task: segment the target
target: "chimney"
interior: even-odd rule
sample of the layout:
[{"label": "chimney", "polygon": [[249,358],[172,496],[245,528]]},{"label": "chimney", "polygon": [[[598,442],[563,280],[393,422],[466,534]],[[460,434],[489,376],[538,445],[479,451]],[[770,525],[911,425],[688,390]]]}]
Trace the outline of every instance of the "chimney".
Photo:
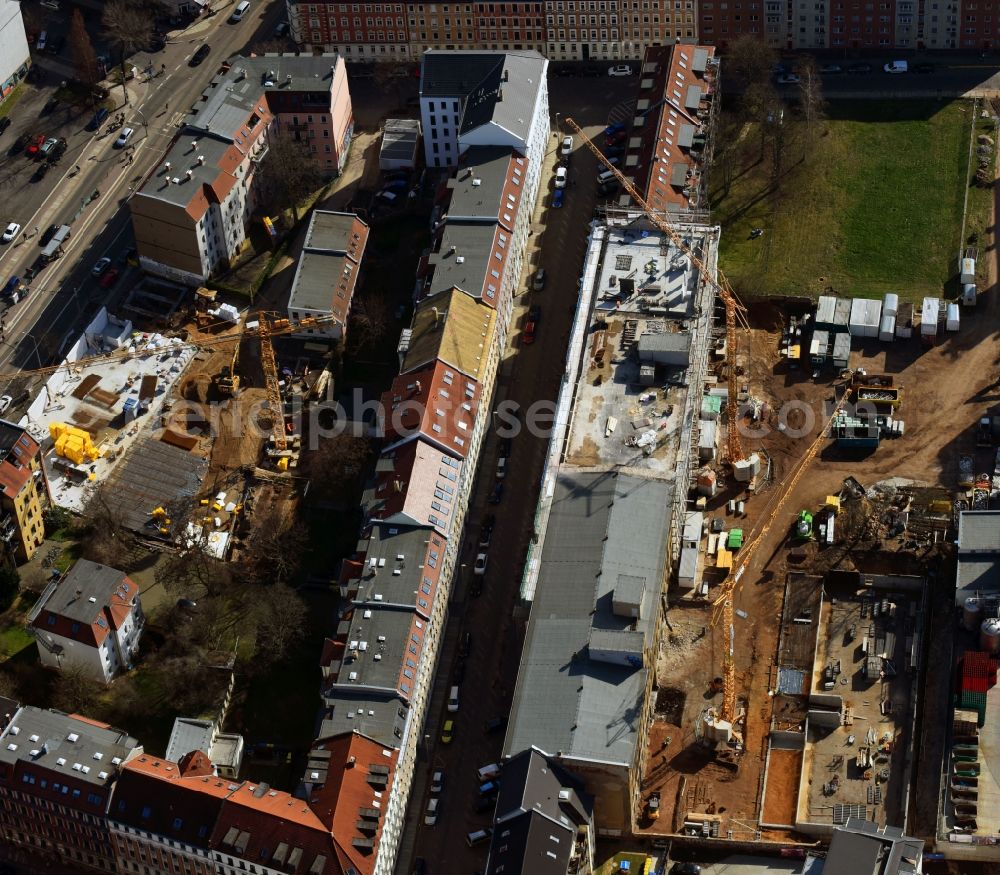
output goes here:
[{"label": "chimney", "polygon": [[346,764],[348,768],[350,768],[354,766],[356,762],[356,757],[352,755],[348,759]]},{"label": "chimney", "polygon": [[197,157],[197,161],[199,165],[204,165],[205,161],[205,157],[204,155],[200,155]]},{"label": "chimney", "polygon": [[189,169],[186,172],[186,178],[190,180],[193,176],[193,170]]},{"label": "chimney", "polygon": [[286,78],[286,84],[291,87],[292,79],[292,75],[287,73]]},{"label": "chimney", "polygon": [[191,151],[195,151],[197,149],[198,141],[196,140],[192,140],[190,146],[191,144]]},{"label": "chimney", "polygon": [[171,162],[167,162],[166,161],[164,166],[166,171],[170,171],[171,167],[172,167]]}]

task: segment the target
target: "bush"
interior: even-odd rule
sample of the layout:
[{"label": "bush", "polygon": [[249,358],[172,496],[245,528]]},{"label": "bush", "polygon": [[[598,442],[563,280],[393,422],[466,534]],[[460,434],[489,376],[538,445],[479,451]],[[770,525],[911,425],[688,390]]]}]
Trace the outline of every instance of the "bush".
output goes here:
[{"label": "bush", "polygon": [[18,596],[20,587],[20,576],[16,568],[11,563],[4,563],[0,568],[0,610],[6,611]]}]

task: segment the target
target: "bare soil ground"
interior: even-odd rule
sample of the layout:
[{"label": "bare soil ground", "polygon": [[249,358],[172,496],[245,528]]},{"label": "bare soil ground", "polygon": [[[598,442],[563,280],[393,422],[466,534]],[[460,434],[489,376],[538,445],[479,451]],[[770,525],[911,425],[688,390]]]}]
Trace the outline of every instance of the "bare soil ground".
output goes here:
[{"label": "bare soil ground", "polygon": [[795,817],[795,807],[802,767],[803,756],[801,751],[791,750],[775,749],[770,752],[763,819],[766,823],[781,824],[793,824]]}]

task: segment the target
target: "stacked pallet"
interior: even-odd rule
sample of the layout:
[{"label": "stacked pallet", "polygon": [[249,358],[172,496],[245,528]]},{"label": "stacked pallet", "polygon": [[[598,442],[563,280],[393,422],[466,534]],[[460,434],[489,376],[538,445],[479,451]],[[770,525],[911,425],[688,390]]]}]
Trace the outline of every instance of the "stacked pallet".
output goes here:
[{"label": "stacked pallet", "polygon": [[977,727],[983,727],[985,720],[987,692],[997,683],[997,660],[987,653],[977,652],[966,652],[960,663],[959,707],[977,712]]}]

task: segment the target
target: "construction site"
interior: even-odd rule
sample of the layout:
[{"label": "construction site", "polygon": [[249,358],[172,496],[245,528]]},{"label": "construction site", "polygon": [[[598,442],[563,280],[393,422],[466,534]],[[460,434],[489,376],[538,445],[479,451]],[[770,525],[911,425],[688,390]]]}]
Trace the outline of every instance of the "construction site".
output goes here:
[{"label": "construction site", "polygon": [[30,374],[43,380],[20,423],[45,447],[44,464],[53,504],[80,514],[96,501],[122,526],[152,541],[202,549],[223,560],[254,530],[250,510],[268,506],[268,522],[295,516],[304,408],[332,385],[320,347],[287,337],[322,320],[314,318],[293,323],[267,312],[250,319],[233,305],[216,303],[216,293],[207,289],[187,290],[148,280],[130,292],[120,309],[131,318],[115,316],[103,308],[70,348],[62,364]]},{"label": "construction site", "polygon": [[[615,176],[640,210],[605,212],[606,224],[594,227],[581,286],[581,308],[592,306],[586,326],[572,334],[568,359],[582,364],[557,462],[592,471],[627,470],[630,476],[672,479],[665,617],[655,635],[654,674],[647,689],[648,733],[639,732],[632,829],[641,835],[813,845],[852,817],[899,826],[935,819],[941,759],[910,756],[918,730],[928,751],[940,751],[951,727],[945,718],[951,664],[927,664],[930,581],[953,550],[962,509],[976,506],[974,464],[961,461],[1000,376],[986,341],[996,304],[989,298],[969,329],[920,329],[913,335],[855,330],[850,302],[754,301],[745,306],[714,267],[713,229],[674,224],[648,208],[640,196],[569,119],[568,124]],[[528,571],[522,590],[530,599],[547,586],[544,536],[540,562]],[[884,302],[863,302],[887,315],[914,309],[888,294]],[[519,685],[537,672],[529,639]],[[919,387],[920,403],[907,403],[906,386]],[[932,680],[933,696],[925,704],[922,688]]]}]

